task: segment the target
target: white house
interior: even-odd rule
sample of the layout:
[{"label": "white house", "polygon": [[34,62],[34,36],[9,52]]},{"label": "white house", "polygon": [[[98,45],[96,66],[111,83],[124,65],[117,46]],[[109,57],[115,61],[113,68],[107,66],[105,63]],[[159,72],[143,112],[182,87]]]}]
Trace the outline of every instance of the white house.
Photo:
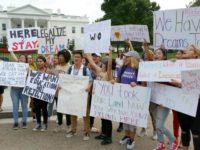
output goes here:
[{"label": "white house", "polygon": [[66,27],[67,34],[69,39],[67,40],[72,41],[74,41],[76,46],[80,44],[80,40],[79,39],[83,37],[84,29],[84,25],[89,23],[89,19],[86,15],[84,16],[74,16],[66,15],[61,13],[60,10],[57,10],[57,13],[53,13],[52,9],[40,9],[36,7],[29,4],[24,6],[18,7],[7,7],[7,10],[3,10],[3,6],[0,6],[0,42],[3,42],[3,39],[6,38],[6,29],[11,28],[15,28],[36,27],[46,28],[57,27]]}]

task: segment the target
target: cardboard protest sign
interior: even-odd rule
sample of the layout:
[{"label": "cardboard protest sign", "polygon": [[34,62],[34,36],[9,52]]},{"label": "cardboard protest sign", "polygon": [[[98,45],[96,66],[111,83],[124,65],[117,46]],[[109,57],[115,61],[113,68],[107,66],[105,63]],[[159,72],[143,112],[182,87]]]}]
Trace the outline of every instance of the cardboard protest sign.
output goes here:
[{"label": "cardboard protest sign", "polygon": [[200,11],[200,7],[189,7],[191,8],[183,9],[172,10],[160,11],[155,11],[154,14],[154,48],[158,48],[163,44],[165,48],[170,49],[177,49],[184,50],[188,48],[191,44],[196,44],[199,48],[200,44],[200,41],[199,43],[200,37],[199,33],[200,31],[199,25],[200,17],[200,13],[197,13]]},{"label": "cardboard protest sign", "polygon": [[38,39],[37,41],[38,29],[40,28],[17,28],[15,29],[7,29],[7,34],[8,46],[8,50],[11,51],[22,51],[37,50],[38,48]]},{"label": "cardboard protest sign", "polygon": [[189,60],[178,60],[174,62],[169,60],[170,61],[150,61],[140,62],[139,66],[138,77],[137,81],[150,81],[167,82],[171,82],[171,79],[175,79],[176,80],[181,81],[181,71],[186,70],[195,70],[200,69],[200,60],[196,59],[191,59]]},{"label": "cardboard protest sign", "polygon": [[57,28],[53,28],[47,29],[41,28],[38,32],[38,38],[39,46],[38,53],[41,54],[54,54],[59,53],[57,52],[63,49],[66,49],[67,47],[68,42],[67,38],[66,29],[65,27],[55,27]]},{"label": "cardboard protest sign", "polygon": [[108,52],[110,44],[111,26],[111,20],[105,20],[107,21],[98,22],[94,24],[86,25],[84,29],[85,29],[84,38],[84,51],[87,53],[92,53],[96,52],[97,53],[101,53]]},{"label": "cardboard protest sign", "polygon": [[88,93],[85,90],[89,82],[89,77],[85,76],[78,76],[63,74],[59,74],[60,81],[59,79],[59,85],[61,88],[59,91],[58,101],[57,108],[57,112],[62,112],[60,113],[75,115],[81,117],[86,116],[87,104]]},{"label": "cardboard protest sign", "polygon": [[196,94],[200,94],[200,70],[192,70],[188,71],[182,71],[181,73],[182,85],[183,93],[192,94],[192,93]]},{"label": "cardboard protest sign", "polygon": [[120,26],[112,26],[111,37],[111,41],[124,41],[128,38],[130,41],[143,42],[145,38],[148,43],[150,42],[149,33],[147,25],[122,25]]},{"label": "cardboard protest sign", "polygon": [[149,110],[150,94],[151,91],[150,88],[138,86],[134,87],[129,86],[131,85],[115,83],[114,85],[108,82],[95,80],[94,82],[93,89],[92,102],[90,114],[92,116],[110,120],[124,123],[141,127],[147,127],[147,122]]},{"label": "cardboard protest sign", "polygon": [[0,85],[7,86],[22,87],[26,86],[25,85],[27,73],[28,64],[24,63],[12,62],[8,62],[0,61]]},{"label": "cardboard protest sign", "polygon": [[49,103],[52,103],[54,98],[55,93],[58,85],[58,76],[48,74],[39,72],[37,71],[31,71],[27,79],[26,84],[23,90],[23,94],[31,97],[36,98],[40,100],[45,101]]},{"label": "cardboard protest sign", "polygon": [[151,87],[152,92],[151,95],[151,100],[152,102],[157,104],[162,105],[169,108],[188,115],[195,117],[196,115],[197,108],[199,99],[199,94],[187,94],[182,92],[182,89],[174,87],[156,83],[152,83],[148,84],[148,87]]}]

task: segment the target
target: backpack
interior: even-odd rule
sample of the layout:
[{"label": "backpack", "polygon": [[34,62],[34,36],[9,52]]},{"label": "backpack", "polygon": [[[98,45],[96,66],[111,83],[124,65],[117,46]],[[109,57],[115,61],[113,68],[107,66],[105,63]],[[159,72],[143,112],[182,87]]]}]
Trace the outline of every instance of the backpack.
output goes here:
[{"label": "backpack", "polygon": [[[87,76],[87,67],[85,65],[83,68],[83,76]],[[71,74],[72,68],[72,66],[70,66],[68,70],[68,74]]]}]

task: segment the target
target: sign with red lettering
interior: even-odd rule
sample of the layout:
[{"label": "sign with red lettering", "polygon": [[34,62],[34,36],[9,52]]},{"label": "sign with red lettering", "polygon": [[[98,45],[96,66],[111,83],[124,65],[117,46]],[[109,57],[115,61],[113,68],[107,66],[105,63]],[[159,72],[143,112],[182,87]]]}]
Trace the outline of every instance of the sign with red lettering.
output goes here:
[{"label": "sign with red lettering", "polygon": [[162,11],[158,11],[154,12],[154,48],[159,48],[163,44],[165,48],[170,49],[177,49],[184,50],[188,48],[191,44],[194,44],[200,47],[200,30],[199,26],[200,18],[200,7],[190,7],[192,8],[182,9],[172,10]]},{"label": "sign with red lettering", "polygon": [[182,71],[181,74],[182,82],[182,86],[183,92],[189,94],[193,93],[196,94],[200,94],[200,70],[191,70],[189,71]]},{"label": "sign with red lettering", "polygon": [[111,35],[111,41],[124,41],[128,38],[130,41],[143,42],[145,38],[148,43],[150,42],[149,33],[147,25],[122,25],[118,26],[112,26]]},{"label": "sign with red lettering", "polygon": [[151,81],[164,82],[171,82],[171,79],[175,79],[176,80],[181,81],[181,71],[186,70],[195,70],[200,69],[200,60],[198,59],[191,59],[189,60],[178,60],[174,62],[172,61],[152,61],[140,62],[139,67],[138,76],[137,80],[140,81],[148,81],[153,82]]},{"label": "sign with red lettering", "polygon": [[91,107],[90,116],[98,117],[100,118],[118,122],[122,122],[127,124],[134,125],[140,127],[147,127],[147,123],[149,111],[150,96],[151,90],[150,88],[146,87],[139,86],[133,87],[127,84],[121,84],[117,83],[115,84],[111,84],[110,82],[95,80],[94,83],[93,88],[92,103]]},{"label": "sign with red lettering", "polygon": [[38,39],[37,41],[38,29],[40,28],[18,28],[16,29],[7,29],[7,34],[8,46],[8,50],[11,51],[22,51],[37,50],[38,48]]}]

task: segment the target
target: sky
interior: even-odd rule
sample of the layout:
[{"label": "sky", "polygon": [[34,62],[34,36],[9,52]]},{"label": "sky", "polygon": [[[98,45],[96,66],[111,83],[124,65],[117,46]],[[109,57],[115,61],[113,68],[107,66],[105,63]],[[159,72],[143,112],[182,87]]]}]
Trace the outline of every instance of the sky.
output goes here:
[{"label": "sky", "polygon": [[[0,0],[0,3],[6,11],[7,6],[17,6],[15,7],[22,6],[27,4],[31,4],[39,8],[49,8],[53,9],[53,12],[57,12],[58,9],[62,10],[61,11],[61,13],[63,13],[67,15],[73,15],[82,16],[87,15],[89,18],[90,22],[94,22],[97,18],[101,18],[104,14],[105,13],[101,11],[101,4],[102,4],[104,0]],[[193,0],[150,0],[156,2],[161,5],[161,10],[171,9],[184,8],[186,7],[186,3],[187,4]]]}]

